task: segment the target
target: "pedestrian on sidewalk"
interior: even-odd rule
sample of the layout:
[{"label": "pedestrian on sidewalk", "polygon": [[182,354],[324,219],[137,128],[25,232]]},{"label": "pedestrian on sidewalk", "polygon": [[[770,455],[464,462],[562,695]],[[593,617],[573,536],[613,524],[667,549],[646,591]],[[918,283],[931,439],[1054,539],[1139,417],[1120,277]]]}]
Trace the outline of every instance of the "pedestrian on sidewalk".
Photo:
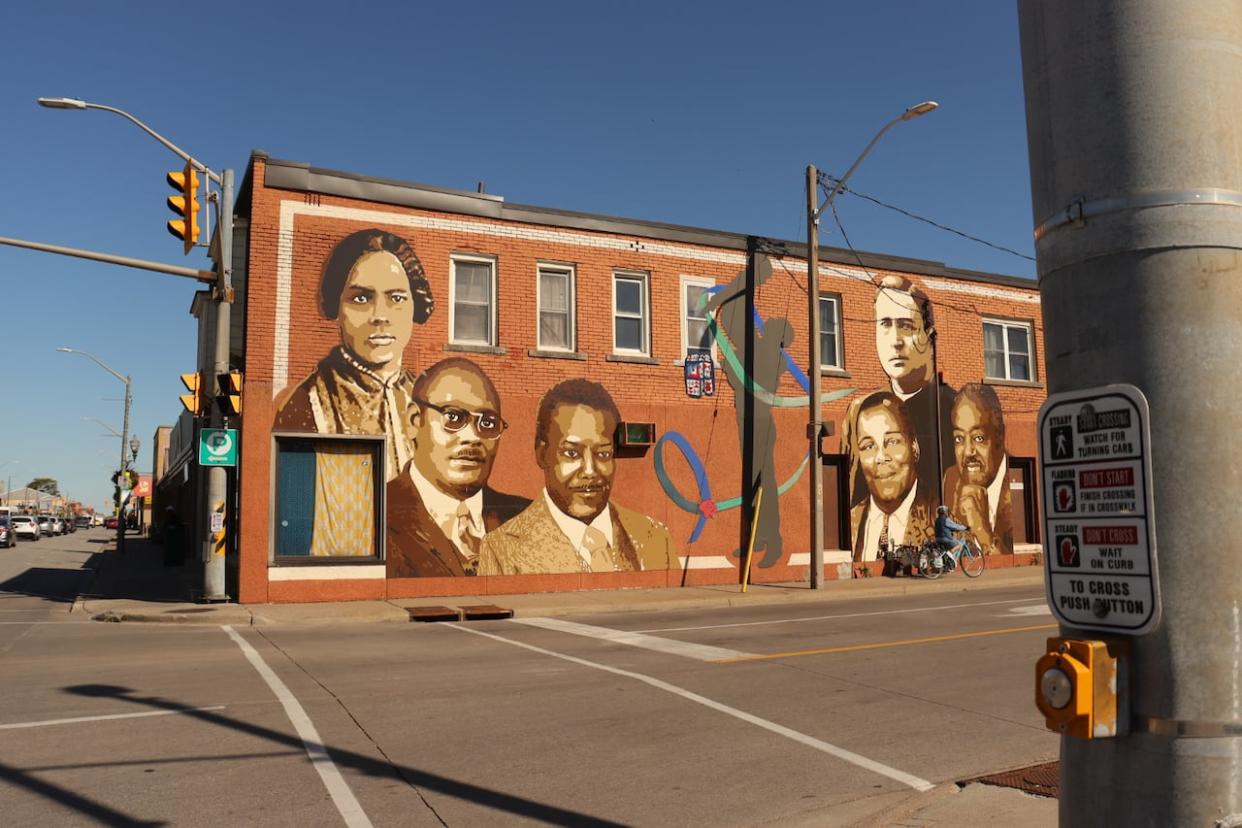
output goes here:
[{"label": "pedestrian on sidewalk", "polygon": [[170,506],[165,509],[165,515],[162,528],[164,546],[163,555],[163,566],[183,566],[185,561],[184,534],[184,527],[178,517],[174,507]]}]

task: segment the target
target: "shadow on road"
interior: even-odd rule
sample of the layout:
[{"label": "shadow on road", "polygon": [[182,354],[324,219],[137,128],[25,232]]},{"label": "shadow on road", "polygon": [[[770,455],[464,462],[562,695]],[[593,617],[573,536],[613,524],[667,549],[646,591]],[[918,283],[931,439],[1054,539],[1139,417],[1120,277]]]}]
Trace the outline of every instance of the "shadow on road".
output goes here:
[{"label": "shadow on road", "polygon": [[85,579],[92,571],[92,560],[87,560],[80,569],[32,567],[0,583],[0,596],[6,593],[40,598],[57,603],[73,603]]},{"label": "shadow on road", "polygon": [[[619,828],[622,824],[495,790],[346,750],[322,746],[337,764],[376,777],[403,781],[422,796],[422,791],[429,790],[481,805],[494,810],[559,826],[586,826],[590,828]],[[299,737],[231,718],[217,711],[187,710],[185,705],[155,696],[139,696],[130,688],[111,685],[84,684],[62,688],[65,692],[83,697],[110,698],[146,708],[176,711],[209,724],[268,740],[275,745],[302,750],[305,744]],[[45,784],[30,778],[20,771],[9,771],[18,777],[9,781],[63,804],[80,798],[66,800],[58,788],[54,797],[43,789]],[[89,800],[83,800],[83,807],[102,808]],[[155,823],[111,822],[108,824],[161,824]],[[94,815],[94,811],[82,810],[85,814]]]}]

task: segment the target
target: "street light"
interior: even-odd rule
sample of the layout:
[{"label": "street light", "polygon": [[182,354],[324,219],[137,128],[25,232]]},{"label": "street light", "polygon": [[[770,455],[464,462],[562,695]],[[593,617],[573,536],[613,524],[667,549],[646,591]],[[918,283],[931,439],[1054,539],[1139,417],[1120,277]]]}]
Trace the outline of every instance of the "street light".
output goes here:
[{"label": "street light", "polygon": [[[7,479],[5,495],[5,506],[11,506],[11,469]],[[10,465],[20,465],[20,461],[16,460],[9,460],[0,465],[0,469]]]},{"label": "street light", "polygon": [[[130,409],[132,400],[132,382],[129,376],[121,374],[109,366],[93,354],[77,349],[59,346],[56,350],[63,353],[75,353],[87,357],[123,383],[125,387],[123,429],[119,436],[121,441],[120,470],[117,483],[118,491],[118,512],[120,503],[119,495],[121,484],[121,479],[124,475],[127,467],[126,458],[126,449],[128,438]],[[118,520],[117,537],[117,553],[124,553],[124,527],[122,522]]]},{"label": "street light", "polygon": [[[103,421],[93,417],[87,416],[83,416],[80,418],[84,421],[90,421],[95,423],[106,429],[108,431],[114,436],[118,438],[122,437],[121,433]],[[107,435],[99,435],[103,437]]]},{"label": "street light", "polygon": [[814,589],[821,589],[823,576],[823,524],[821,440],[821,363],[818,278],[818,225],[821,214],[845,188],[846,183],[881,137],[896,124],[911,120],[934,110],[939,104],[934,101],[925,101],[909,107],[899,116],[886,123],[875,135],[842,177],[833,185],[822,205],[818,205],[818,171],[814,165],[808,165],[806,173],[808,254],[807,284],[809,320],[809,373],[810,379],[808,436],[812,468],[809,476],[811,515],[811,559],[810,586]]},{"label": "street light", "polygon": [[140,441],[136,436],[130,438],[128,443],[131,453],[131,465],[135,464],[136,462],[140,447]]},{"label": "street light", "polygon": [[[213,295],[216,305],[214,355],[209,375],[218,376],[229,373],[231,323],[233,238],[233,171],[227,168],[218,175],[128,112],[117,108],[68,97],[43,97],[37,99],[40,106],[56,109],[78,110],[93,109],[114,113],[129,120],[219,187],[219,198],[217,202],[216,273]],[[203,596],[204,601],[228,600],[225,588],[224,531],[212,532],[209,552],[205,553]],[[207,525],[223,525],[226,507],[227,477],[224,467],[214,466],[208,470],[207,497]],[[212,424],[218,427],[224,425],[224,416],[218,404],[213,411]],[[123,539],[122,530],[118,529],[118,536]]]}]

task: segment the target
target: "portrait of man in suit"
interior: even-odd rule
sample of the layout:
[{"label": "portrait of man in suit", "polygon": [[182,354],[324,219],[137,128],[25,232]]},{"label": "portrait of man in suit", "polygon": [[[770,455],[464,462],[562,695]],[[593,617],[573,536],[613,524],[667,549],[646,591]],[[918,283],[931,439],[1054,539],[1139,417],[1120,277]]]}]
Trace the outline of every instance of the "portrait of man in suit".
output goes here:
[{"label": "portrait of man in suit", "polygon": [[918,464],[918,478],[934,488],[945,470],[954,463],[954,455],[949,437],[949,415],[955,393],[949,386],[940,386],[938,394],[933,370],[934,326],[931,300],[922,289],[904,277],[889,274],[879,282],[874,302],[877,357],[890,382],[890,391],[899,398],[906,417],[921,448]]},{"label": "portrait of man in suit", "polygon": [[490,532],[484,539],[479,567],[479,575],[544,574],[555,573],[640,571],[671,568],[679,564],[668,529],[653,519],[613,503],[611,497],[616,468],[615,433],[622,416],[606,388],[587,379],[570,379],[557,384],[544,395],[538,408],[535,433],[535,456],[544,474],[545,488],[521,514]]},{"label": "portrait of man in suit", "polygon": [[420,375],[413,384],[408,415],[412,460],[387,487],[387,572],[389,577],[475,575],[483,536],[525,508],[530,500],[499,492],[487,485],[506,423],[502,418],[499,393],[482,369],[470,359],[455,357],[439,361]]},{"label": "portrait of man in suit", "polygon": [[1003,415],[998,397],[992,387],[975,383],[965,385],[957,396],[950,413],[956,463],[944,475],[944,497],[954,516],[963,521],[974,534],[986,554],[1010,554],[1013,550],[1013,535]]},{"label": "portrait of man in suit", "polygon": [[878,560],[882,547],[900,544],[917,544],[934,535],[935,492],[928,491],[917,475],[921,447],[898,397],[889,391],[878,391],[863,399],[857,410],[857,420],[852,429],[853,448],[867,492],[866,498],[852,509],[851,518],[855,533],[854,560],[861,562]]}]

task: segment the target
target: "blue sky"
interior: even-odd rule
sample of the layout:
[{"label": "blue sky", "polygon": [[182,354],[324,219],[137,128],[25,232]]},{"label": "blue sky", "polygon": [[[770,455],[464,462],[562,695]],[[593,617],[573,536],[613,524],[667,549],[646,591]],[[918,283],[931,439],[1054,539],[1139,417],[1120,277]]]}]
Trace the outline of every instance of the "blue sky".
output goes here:
[{"label": "blue sky", "polygon": [[[0,235],[208,268],[203,252],[183,256],[180,242],[166,233],[165,173],[181,166],[172,154],[115,114],[41,109],[38,96],[69,96],[126,109],[215,169],[235,168],[240,182],[250,151],[368,175],[470,190],[481,180],[508,201],[794,239],[805,238],[804,167],[809,163],[841,175],[879,128],[911,104],[933,98],[941,109],[891,130],[850,181],[853,189],[1030,256],[1033,252],[1023,101],[1015,3],[986,0],[831,2],[529,2],[305,4],[301,3],[7,3],[0,16],[6,43],[0,59]],[[0,325],[9,381],[0,398],[0,485],[54,476],[68,495],[99,507],[110,497],[119,444],[87,416],[121,428],[123,385],[83,357],[56,353],[58,345],[88,350],[134,381],[132,429],[143,443],[138,467],[150,471],[152,433],[179,413],[180,375],[195,368],[195,329],[188,311],[196,285],[191,280],[0,246]],[[846,234],[857,249],[928,259],[961,268],[1032,277],[1034,262],[962,239],[845,194],[836,203]],[[822,243],[841,246],[842,235],[829,220]]]}]

